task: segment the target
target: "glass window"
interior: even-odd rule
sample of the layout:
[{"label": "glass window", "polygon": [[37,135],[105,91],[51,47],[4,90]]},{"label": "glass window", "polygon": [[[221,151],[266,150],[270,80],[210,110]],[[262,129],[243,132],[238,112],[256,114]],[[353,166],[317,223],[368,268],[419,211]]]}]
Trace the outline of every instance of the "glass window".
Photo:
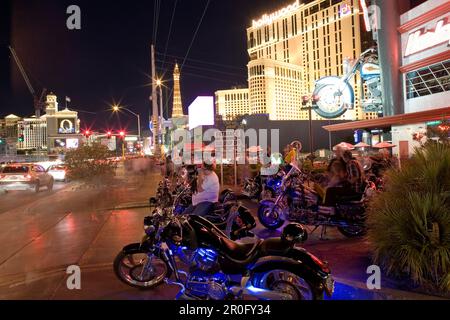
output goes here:
[{"label": "glass window", "polygon": [[450,65],[450,60],[429,66],[406,74],[406,89],[407,99],[411,99],[419,97],[447,91],[450,91],[450,72],[448,68]]},{"label": "glass window", "polygon": [[5,174],[14,173],[25,173],[29,172],[29,167],[27,166],[6,166],[3,170],[2,174],[3,173]]}]

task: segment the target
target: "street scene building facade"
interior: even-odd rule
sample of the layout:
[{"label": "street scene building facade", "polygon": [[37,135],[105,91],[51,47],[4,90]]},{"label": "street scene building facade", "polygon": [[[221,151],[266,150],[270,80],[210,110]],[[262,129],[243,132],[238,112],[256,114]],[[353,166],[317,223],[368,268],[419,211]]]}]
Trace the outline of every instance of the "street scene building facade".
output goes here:
[{"label": "street scene building facade", "polygon": [[237,89],[224,90],[220,90],[215,93],[215,101],[216,113],[221,116],[225,120],[233,120],[236,116],[250,114],[249,99],[249,88],[235,88]]},{"label": "street scene building facade", "polygon": [[[53,94],[46,95],[46,113],[38,118],[34,116],[22,118],[12,114],[7,116],[0,121],[0,133],[1,137],[8,141],[11,150],[16,150],[22,153],[43,153],[54,154],[66,149],[77,148],[83,137],[80,133],[80,122],[78,118],[78,113],[67,108],[59,111],[57,96]],[[12,155],[10,151],[8,155]]]},{"label": "street scene building facade", "polygon": [[[301,110],[303,96],[311,95],[314,90],[316,81],[326,76],[342,76],[354,60],[358,58],[363,50],[369,46],[370,41],[365,40],[367,34],[363,28],[360,6],[358,0],[318,0],[302,2],[298,0],[296,2],[271,14],[265,14],[257,20],[253,20],[251,26],[247,30],[249,62],[248,67],[248,77],[250,114],[269,114],[270,120],[308,120],[308,111]],[[364,87],[358,74],[352,80],[355,97],[354,108],[334,120],[359,120],[376,118],[379,114],[372,112],[364,112],[361,105],[360,97]],[[313,113],[313,120],[323,120],[318,114]],[[219,108],[225,109],[219,101]],[[233,117],[233,113],[225,117]]]},{"label": "street scene building facade", "polygon": [[[442,121],[447,120],[450,110],[450,49],[448,45],[450,37],[450,3],[445,0],[429,0],[400,15],[400,26],[398,26],[399,47],[398,49],[401,54],[401,66],[395,73],[400,77],[401,85],[401,105],[397,109],[402,111],[386,117],[378,119],[327,126],[325,128],[332,132],[344,130],[364,130],[369,138],[373,132],[383,132],[382,136],[376,139],[375,143],[383,140],[392,142],[395,146],[392,153],[401,159],[407,159],[414,153],[414,149],[420,145],[426,139],[425,135],[430,127],[438,127]],[[390,46],[391,50],[395,50],[395,43],[380,43],[380,46]],[[390,66],[385,66],[387,71]]]}]

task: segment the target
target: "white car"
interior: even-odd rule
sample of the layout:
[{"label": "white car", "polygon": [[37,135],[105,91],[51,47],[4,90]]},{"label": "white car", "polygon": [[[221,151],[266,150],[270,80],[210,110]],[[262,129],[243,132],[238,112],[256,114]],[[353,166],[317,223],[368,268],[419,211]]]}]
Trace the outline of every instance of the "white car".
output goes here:
[{"label": "white car", "polygon": [[39,193],[41,187],[46,187],[50,192],[53,188],[53,184],[54,180],[52,176],[46,172],[46,171],[42,166],[35,164],[10,164],[3,168],[0,173],[0,189],[7,191],[10,190],[32,190]]},{"label": "white car", "polygon": [[53,165],[48,168],[47,172],[53,177],[55,181],[62,181],[67,182],[67,178],[66,175],[67,171],[67,167],[61,164],[56,164],[58,165]]}]

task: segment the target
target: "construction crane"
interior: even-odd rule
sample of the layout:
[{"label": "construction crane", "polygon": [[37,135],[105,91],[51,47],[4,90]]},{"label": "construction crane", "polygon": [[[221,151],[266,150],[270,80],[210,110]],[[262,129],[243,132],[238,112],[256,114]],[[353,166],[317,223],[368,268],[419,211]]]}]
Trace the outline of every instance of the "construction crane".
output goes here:
[{"label": "construction crane", "polygon": [[16,52],[11,46],[8,46],[9,49],[15,61],[24,80],[33,98],[34,107],[35,111],[36,118],[40,118],[41,110],[45,111],[45,103],[43,100],[47,92],[46,88],[43,89],[39,97],[37,95],[31,83]]}]

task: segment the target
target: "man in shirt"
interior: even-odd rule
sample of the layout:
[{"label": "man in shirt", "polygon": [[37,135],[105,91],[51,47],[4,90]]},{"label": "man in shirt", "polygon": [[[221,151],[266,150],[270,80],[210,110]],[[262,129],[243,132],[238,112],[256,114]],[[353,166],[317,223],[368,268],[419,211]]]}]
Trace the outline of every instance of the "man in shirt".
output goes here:
[{"label": "man in shirt", "polygon": [[197,178],[197,192],[194,193],[192,197],[192,206],[188,207],[184,212],[184,214],[190,214],[204,216],[211,212],[214,207],[214,203],[218,203],[220,188],[220,184],[219,179],[217,175],[214,171],[214,165],[204,163],[201,169]]}]

